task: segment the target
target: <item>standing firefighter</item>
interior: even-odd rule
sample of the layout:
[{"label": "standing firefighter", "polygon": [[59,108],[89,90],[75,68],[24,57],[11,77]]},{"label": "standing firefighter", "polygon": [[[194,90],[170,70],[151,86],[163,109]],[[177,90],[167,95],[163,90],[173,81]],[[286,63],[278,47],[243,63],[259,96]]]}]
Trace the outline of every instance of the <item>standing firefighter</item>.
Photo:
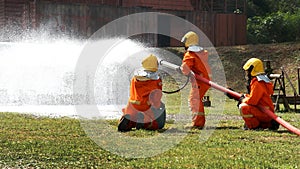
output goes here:
[{"label": "standing firefighter", "polygon": [[118,131],[124,132],[129,131],[133,128],[140,129],[144,129],[155,130],[163,128],[165,123],[166,114],[165,109],[165,105],[161,102],[162,94],[162,81],[159,77],[157,72],[158,68],[158,62],[157,57],[151,54],[147,57],[143,59],[142,64],[143,70],[136,71],[134,76],[131,80],[130,89],[130,97],[128,103],[126,107],[122,109],[123,113],[124,113],[120,120],[118,127]]},{"label": "standing firefighter", "polygon": [[247,61],[243,67],[245,71],[246,77],[248,82],[247,84],[248,94],[243,95],[240,99],[239,104],[239,109],[242,117],[245,122],[245,129],[265,129],[267,128],[271,130],[276,130],[279,128],[279,124],[268,115],[257,108],[258,104],[263,106],[267,109],[271,110],[274,114],[274,108],[271,96],[273,93],[273,85],[270,80],[265,73],[263,64],[261,60],[256,58],[252,58]]},{"label": "standing firefighter", "polygon": [[[208,51],[199,46],[199,39],[198,35],[194,32],[190,31],[191,32],[186,33],[180,42],[183,42],[185,46],[186,51],[183,58],[182,64],[180,68],[184,75],[189,75],[191,71],[198,75],[210,80],[209,75],[210,70],[208,63]],[[190,108],[192,112],[192,127],[199,128],[203,128],[205,124],[205,117],[204,106],[202,100],[205,94],[210,87],[210,86],[197,79],[191,78],[191,82],[192,86],[189,98]]]}]

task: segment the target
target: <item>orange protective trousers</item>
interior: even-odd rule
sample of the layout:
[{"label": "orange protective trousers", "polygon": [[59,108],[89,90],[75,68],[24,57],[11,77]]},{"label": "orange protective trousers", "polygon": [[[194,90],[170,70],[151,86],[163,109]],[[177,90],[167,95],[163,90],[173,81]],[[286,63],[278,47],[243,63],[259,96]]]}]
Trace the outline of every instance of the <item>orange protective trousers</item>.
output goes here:
[{"label": "orange protective trousers", "polygon": [[249,129],[254,129],[260,127],[264,129],[272,127],[271,122],[272,118],[270,117],[266,114],[258,109],[257,107],[253,106],[243,103],[242,103],[240,108],[241,116],[242,116],[244,121],[246,125]]},{"label": "orange protective trousers", "polygon": [[[193,114],[192,121],[192,125],[196,127],[204,127],[205,123],[205,117],[204,106],[202,100],[205,94],[210,87],[210,86],[200,81],[195,79],[191,79],[192,87],[190,91],[189,101],[190,107],[191,110]],[[205,49],[204,51],[196,52],[187,51],[184,56],[182,66],[181,64],[183,74],[187,75],[192,71],[196,74],[197,74],[209,80],[210,80],[209,76],[210,70],[208,63],[208,53]]]}]

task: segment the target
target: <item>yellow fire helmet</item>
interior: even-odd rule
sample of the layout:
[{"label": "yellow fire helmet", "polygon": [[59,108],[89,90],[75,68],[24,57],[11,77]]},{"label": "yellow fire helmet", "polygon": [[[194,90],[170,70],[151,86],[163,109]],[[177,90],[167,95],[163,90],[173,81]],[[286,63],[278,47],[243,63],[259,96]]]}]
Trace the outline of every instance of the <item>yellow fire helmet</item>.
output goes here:
[{"label": "yellow fire helmet", "polygon": [[190,31],[184,35],[181,41],[181,42],[185,44],[185,47],[189,47],[195,45],[199,45],[199,39],[198,35],[194,32],[192,31]]},{"label": "yellow fire helmet", "polygon": [[252,65],[253,67],[253,68],[251,72],[251,76],[257,76],[265,73],[263,63],[260,59],[254,58],[249,59],[244,65],[243,68],[244,70],[248,70]]},{"label": "yellow fire helmet", "polygon": [[143,66],[144,70],[155,72],[158,70],[158,60],[156,56],[152,54],[150,54],[150,55],[143,59],[142,64],[142,68]]}]

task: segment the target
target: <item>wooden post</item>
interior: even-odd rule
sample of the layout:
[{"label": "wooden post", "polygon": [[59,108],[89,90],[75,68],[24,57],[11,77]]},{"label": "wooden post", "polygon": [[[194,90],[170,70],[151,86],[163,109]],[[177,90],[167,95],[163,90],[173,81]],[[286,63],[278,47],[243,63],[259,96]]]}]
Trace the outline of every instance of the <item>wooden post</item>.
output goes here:
[{"label": "wooden post", "polygon": [[0,0],[0,29],[4,27],[5,25],[5,0]]},{"label": "wooden post", "polygon": [[297,70],[298,78],[298,95],[300,95],[300,68],[299,66]]},{"label": "wooden post", "polygon": [[36,0],[32,0],[34,1],[29,1],[29,16],[30,24],[31,28],[36,29],[37,25],[36,20]]}]

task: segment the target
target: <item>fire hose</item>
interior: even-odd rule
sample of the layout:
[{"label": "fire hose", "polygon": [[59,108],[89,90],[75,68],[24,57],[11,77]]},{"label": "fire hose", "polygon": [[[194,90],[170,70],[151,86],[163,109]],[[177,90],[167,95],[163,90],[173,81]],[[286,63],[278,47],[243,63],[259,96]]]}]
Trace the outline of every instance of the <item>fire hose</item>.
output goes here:
[{"label": "fire hose", "polygon": [[[215,89],[225,93],[227,93],[236,99],[238,99],[242,97],[242,94],[236,92],[221,86],[200,76],[191,72],[191,77],[192,75],[195,79],[199,80]],[[273,113],[273,112],[268,109],[267,109],[260,105],[257,105],[257,108],[261,110],[261,111],[265,113],[280,124],[287,129],[292,132],[300,136],[300,130],[287,122]],[[159,63],[161,65],[174,70],[177,70],[181,67],[163,60],[160,60]]]}]

